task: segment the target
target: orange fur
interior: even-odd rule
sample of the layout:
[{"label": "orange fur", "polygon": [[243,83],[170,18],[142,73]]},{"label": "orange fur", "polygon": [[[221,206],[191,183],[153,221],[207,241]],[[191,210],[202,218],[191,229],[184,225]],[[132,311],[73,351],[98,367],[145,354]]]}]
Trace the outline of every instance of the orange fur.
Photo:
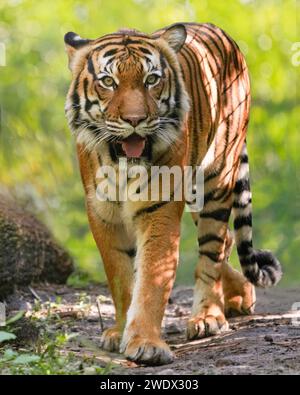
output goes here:
[{"label": "orange fur", "polygon": [[[244,277],[231,269],[227,263],[232,244],[228,235],[228,222],[231,209],[236,202],[234,192],[236,184],[242,176],[240,162],[247,129],[250,101],[249,82],[246,63],[236,44],[223,31],[212,25],[180,24],[160,31],[151,36],[128,29],[94,40],[83,40],[70,33],[66,39],[73,79],[68,96],[66,111],[70,126],[76,136],[78,157],[86,198],[87,211],[91,229],[103,260],[116,311],[116,325],[102,334],[102,346],[109,350],[121,350],[129,359],[148,364],[162,364],[172,361],[172,354],[160,335],[163,314],[174,282],[178,257],[181,218],[184,206],[184,201],[162,202],[161,194],[157,201],[130,202],[115,201],[99,202],[96,197],[98,166],[110,165],[118,169],[112,143],[104,139],[110,126],[113,138],[126,138],[133,130],[129,125],[145,119],[148,125],[163,117],[169,123],[162,140],[151,144],[151,158],[143,164],[149,173],[150,165],[203,166],[205,179],[205,198],[203,211],[192,215],[198,230],[199,258],[195,273],[196,281],[193,309],[187,328],[188,339],[212,335],[228,329],[225,312],[252,313],[255,300],[252,286]],[[150,62],[154,63],[151,70],[162,69],[156,84],[146,86],[144,73]],[[108,81],[111,86],[105,86],[100,73],[109,71],[113,79]],[[147,134],[142,127],[138,133]],[[243,231],[242,237],[248,234]]]}]

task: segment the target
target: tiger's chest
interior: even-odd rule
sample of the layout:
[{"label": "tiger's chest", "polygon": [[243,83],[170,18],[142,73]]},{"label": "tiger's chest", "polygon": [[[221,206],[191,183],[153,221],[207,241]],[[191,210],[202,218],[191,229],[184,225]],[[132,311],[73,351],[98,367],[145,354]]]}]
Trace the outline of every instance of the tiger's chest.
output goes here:
[{"label": "tiger's chest", "polygon": [[87,197],[89,204],[93,209],[99,220],[105,223],[114,225],[123,224],[130,228],[133,227],[134,218],[136,213],[152,202],[140,194],[136,194],[136,190],[141,188],[133,181],[128,181],[126,185],[121,189],[119,185],[107,185],[109,184],[102,185],[101,181],[94,185],[94,187],[89,188],[89,192]]}]

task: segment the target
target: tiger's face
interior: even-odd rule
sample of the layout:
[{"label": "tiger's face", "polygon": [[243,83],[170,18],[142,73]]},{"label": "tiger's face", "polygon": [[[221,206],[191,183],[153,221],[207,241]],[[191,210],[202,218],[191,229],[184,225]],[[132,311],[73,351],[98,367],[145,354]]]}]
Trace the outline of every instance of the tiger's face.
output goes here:
[{"label": "tiger's face", "polygon": [[72,33],[68,33],[65,37],[69,59],[70,68],[73,74],[73,80],[68,94],[66,106],[66,114],[72,131],[76,134],[78,142],[85,144],[88,149],[106,149],[113,161],[117,161],[121,156],[133,160],[144,160],[149,161],[157,154],[169,148],[180,136],[183,117],[188,108],[187,97],[175,53],[183,45],[186,34],[181,25],[176,25],[165,32],[163,37],[151,37],[135,31],[123,30],[117,33],[94,40],[85,40]]}]

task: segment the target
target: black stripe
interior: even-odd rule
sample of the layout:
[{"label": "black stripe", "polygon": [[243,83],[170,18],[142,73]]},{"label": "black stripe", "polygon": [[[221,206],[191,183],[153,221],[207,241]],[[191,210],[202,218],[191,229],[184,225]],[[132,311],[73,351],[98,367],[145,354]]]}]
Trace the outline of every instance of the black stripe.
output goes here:
[{"label": "black stripe", "polygon": [[213,170],[212,172],[206,175],[204,181],[205,183],[216,177],[220,175],[222,170],[223,170],[224,161],[222,161],[221,166],[217,169]]},{"label": "black stripe", "polygon": [[[211,73],[213,79],[216,80],[216,78],[219,74],[219,81],[222,77],[221,72],[221,67],[217,60],[213,51],[208,42],[203,39],[202,40],[203,35],[207,36],[210,40],[214,42],[215,41],[211,39],[211,36],[204,32],[201,32],[202,35],[201,40],[198,36],[196,39],[196,41],[205,47],[209,53],[213,60],[213,61],[217,68],[217,73],[215,74],[211,64],[208,59],[208,56],[207,58],[207,62],[210,69]],[[207,147],[208,145],[209,147],[212,142],[215,135],[216,126],[215,123],[210,122],[210,129],[207,134]],[[211,94],[211,88],[210,81],[207,82],[205,86],[202,90],[206,93],[206,86],[209,85],[210,91]],[[219,100],[220,98],[218,94],[216,106],[219,106]],[[208,107],[211,107],[211,105],[208,101]],[[199,63],[198,61],[198,65],[199,67]]]},{"label": "black stripe", "polygon": [[220,237],[216,235],[212,234],[207,234],[199,238],[198,239],[198,245],[200,246],[207,243],[212,241],[216,241],[222,243],[225,241]]},{"label": "black stripe", "polygon": [[[191,55],[187,51],[187,47],[182,47],[181,55],[184,59],[186,63],[188,70],[190,78],[190,86],[191,96],[195,98],[190,105],[195,106],[195,102],[200,105],[200,94],[197,88],[195,81],[192,80],[192,76],[196,74],[196,68],[194,73],[192,72],[191,63],[194,65],[194,62],[189,62],[191,61],[187,58],[191,58]],[[197,119],[199,122],[199,131],[202,127],[202,119],[197,117],[192,117],[191,121],[194,127],[192,129],[192,143],[193,148],[191,153],[190,164],[193,166],[197,164],[198,154],[198,136],[197,134],[198,130],[197,123]],[[196,89],[196,94],[194,93]],[[201,115],[201,110],[200,113]]]},{"label": "black stripe", "polygon": [[200,213],[200,217],[203,218],[211,218],[218,221],[227,222],[229,218],[231,210],[226,208],[222,208],[214,211],[202,213]]},{"label": "black stripe", "polygon": [[74,112],[74,115],[71,122],[72,126],[72,128],[76,129],[77,126],[80,121],[80,98],[78,93],[77,90],[79,86],[79,82],[82,71],[82,69],[76,78],[74,85],[74,88],[71,96],[72,104],[72,108]]},{"label": "black stripe", "polygon": [[[252,284],[256,284],[259,278],[259,271],[254,271],[256,270],[250,268],[246,270],[244,270],[244,274],[247,278]],[[250,263],[244,262],[246,263],[240,263],[244,266],[246,266]]]},{"label": "black stripe", "polygon": [[108,50],[108,51],[103,54],[103,57],[107,57],[115,55],[118,51],[119,50],[115,48],[115,49]]},{"label": "black stripe", "polygon": [[218,278],[215,278],[211,275],[206,272],[202,272],[203,275],[207,276],[207,277],[215,282],[218,281]]},{"label": "black stripe", "polygon": [[109,148],[109,153],[112,160],[112,161],[116,163],[118,160],[116,153],[114,149],[113,144],[108,143],[110,144],[108,144]]},{"label": "black stripe", "polygon": [[240,158],[240,162],[243,163],[248,163],[248,155],[246,154],[242,154]]},{"label": "black stripe", "polygon": [[89,56],[88,61],[88,70],[90,74],[92,74],[94,80],[97,80],[97,78],[94,67],[93,63],[92,58],[93,57]]},{"label": "black stripe", "polygon": [[220,199],[222,203],[224,203],[230,198],[231,198],[233,191],[229,188],[225,191],[227,192],[223,194],[222,199]]},{"label": "black stripe", "polygon": [[215,192],[217,191],[215,189],[209,192],[205,193],[204,198],[204,205],[205,205],[211,200],[213,200]]},{"label": "black stripe", "polygon": [[150,213],[154,212],[163,206],[171,202],[169,201],[163,201],[158,203],[157,203],[151,206],[143,208],[138,210],[133,217],[133,220],[137,219],[140,215],[146,214],[150,214]]},{"label": "black stripe", "polygon": [[[201,37],[198,37],[197,36],[196,41],[201,44],[205,46],[209,52],[213,59],[217,67],[219,73],[221,78],[221,67],[219,63],[217,61],[214,53],[212,49],[207,41],[202,39],[201,38],[205,36],[209,38],[209,40],[213,43],[220,53],[223,60],[223,55],[220,50],[217,46],[216,42],[214,41],[210,35],[205,32],[201,31]],[[213,75],[214,77],[216,76],[214,75]],[[198,41],[197,39],[198,38]]]},{"label": "black stripe", "polygon": [[[232,46],[230,54],[231,59],[232,58],[234,65],[234,67],[236,71],[240,71],[240,64],[237,57],[237,48],[233,45]],[[233,42],[231,43],[233,44]]]},{"label": "black stripe", "polygon": [[[216,37],[217,37],[222,46],[223,52],[222,51],[216,41],[211,38],[212,41],[218,50],[222,58],[224,63],[223,72],[223,78],[224,82],[226,80],[226,76],[228,64],[228,53],[223,41],[223,37],[216,31],[216,27],[214,25],[208,24],[206,24],[202,27],[205,27],[211,33]],[[223,33],[222,29],[221,32]]]},{"label": "black stripe", "polygon": [[[205,88],[204,83],[202,77],[203,70],[200,68],[200,64],[203,59],[202,56],[200,60],[198,58],[199,54],[201,56],[199,53],[196,55],[192,48],[187,47],[185,48],[188,52],[191,60],[194,67],[195,72],[194,77],[198,76],[199,78],[200,83],[202,86],[200,90],[196,87],[197,97],[198,97],[198,101],[199,109],[198,107],[200,117],[202,116],[201,105],[202,101],[200,92],[201,90],[204,94],[207,104],[208,107],[210,107],[210,104],[207,92]],[[200,120],[200,130],[202,130],[203,122],[202,117]],[[210,65],[208,61],[209,66],[210,68]],[[195,81],[193,82],[196,82],[196,78]]]},{"label": "black stripe", "polygon": [[[201,26],[203,27],[201,28],[205,28],[222,42],[223,49],[225,49],[224,45],[223,44],[221,36],[218,34],[217,33],[213,27],[213,30],[209,24],[205,24]],[[217,43],[217,41],[213,39],[214,38],[210,35],[207,35],[210,39],[213,44],[217,49],[220,55],[224,62],[224,54],[221,49]],[[200,33],[200,37],[202,33],[206,34],[205,33],[201,31]],[[226,51],[224,51],[225,53],[226,56]]]},{"label": "black stripe", "polygon": [[[204,205],[208,203],[210,200],[217,201],[221,200],[221,199],[229,193],[231,196],[232,191],[228,188],[219,188],[217,189],[213,189],[212,191],[208,192],[204,195]],[[220,192],[217,194],[218,190]]]},{"label": "black stripe", "polygon": [[171,72],[171,77],[169,81],[169,85],[170,83],[171,85],[172,77],[175,83],[175,92],[174,97],[175,105],[171,110],[169,113],[164,114],[164,116],[174,120],[180,120],[181,104],[182,93],[181,86],[179,82],[177,73],[175,69],[172,65],[172,64],[168,63],[169,69]]},{"label": "black stripe", "polygon": [[145,54],[152,55],[151,51],[150,51],[146,48],[139,46],[138,49]]},{"label": "black stripe", "polygon": [[230,123],[229,116],[226,121],[226,127],[225,144],[224,143],[225,150],[224,148],[223,163],[223,164],[225,168],[227,152],[231,152],[226,150],[226,149],[228,146],[228,145],[230,133],[231,128],[229,127],[231,126]]},{"label": "black stripe", "polygon": [[244,191],[250,191],[250,183],[248,178],[243,178],[245,179],[238,180],[235,185],[234,192],[235,194],[239,194]]},{"label": "black stripe", "polygon": [[[122,44],[128,46],[126,45],[139,44],[143,44],[144,40],[140,40],[134,39],[136,40],[129,38],[127,34],[125,34]],[[154,49],[155,47],[155,46],[151,44],[148,41],[147,44],[153,47]]]},{"label": "black stripe", "polygon": [[253,251],[252,239],[251,241],[243,240],[237,247],[238,255],[246,256],[252,253]]},{"label": "black stripe", "polygon": [[[255,258],[254,254],[250,254],[252,255],[241,256],[243,255],[239,256],[239,259],[240,263],[243,267],[246,266],[253,265],[255,262]],[[244,271],[244,275],[249,279],[251,279],[246,274]]]},{"label": "black stripe", "polygon": [[235,218],[234,223],[234,229],[237,230],[244,226],[248,226],[252,227],[252,215],[250,214],[247,216],[239,216]]},{"label": "black stripe", "polygon": [[199,255],[205,256],[209,258],[210,259],[215,262],[219,262],[220,258],[220,254],[219,253],[215,253],[210,251],[199,251]]},{"label": "black stripe", "polygon": [[179,116],[178,113],[181,109],[181,100],[182,94],[181,87],[179,83],[178,78],[176,71],[173,67],[173,66],[169,64],[170,69],[171,69],[173,74],[173,78],[175,82],[175,93],[174,97],[175,101],[175,107],[169,117],[172,118],[174,117],[174,119],[179,120]]},{"label": "black stripe", "polygon": [[89,123],[86,127],[86,129],[91,131],[92,132],[96,134],[99,134],[99,130],[98,126],[94,125],[93,123]]},{"label": "black stripe", "polygon": [[130,258],[134,258],[136,255],[136,249],[134,248],[126,250],[118,249],[119,252],[127,254]]},{"label": "black stripe", "polygon": [[238,58],[237,55],[240,52],[237,43],[230,37],[228,35],[225,31],[222,30],[222,32],[224,36],[227,40],[231,47],[231,50],[230,55],[232,56],[235,68],[238,71],[240,71],[240,63]]},{"label": "black stripe", "polygon": [[97,157],[99,166],[102,166],[102,160],[101,156],[99,152],[97,152]]},{"label": "black stripe", "polygon": [[[198,75],[200,81],[201,87],[198,87],[197,91],[201,92],[204,96],[206,102],[207,108],[211,108],[211,104],[209,99],[211,96],[211,80],[204,83],[202,76],[204,74],[201,66],[199,65],[203,62],[203,57],[201,57],[200,62],[197,58],[197,55],[192,51],[193,55],[196,57],[195,68],[197,67],[196,75]],[[209,130],[207,133],[207,145],[209,146],[214,137],[215,133],[214,134],[215,128],[215,124],[212,123],[211,114],[209,110]],[[199,94],[200,98],[199,100],[198,107],[200,122],[200,128],[196,130],[196,134],[203,131],[204,119],[208,115],[203,116],[203,112],[201,109],[201,105],[202,101],[201,94]],[[206,55],[206,61],[210,69],[212,77],[215,81],[215,75],[210,62]],[[207,45],[203,40],[200,45]],[[212,54],[213,61],[216,63],[215,57]],[[219,95],[217,95],[217,102],[219,102]],[[198,149],[197,150],[197,158],[198,156]],[[207,87],[209,87],[209,93]],[[194,62],[194,57],[193,60]],[[198,148],[198,144],[197,147]]]},{"label": "black stripe", "polygon": [[97,100],[91,101],[88,97],[88,80],[89,79],[85,78],[83,83],[84,85],[85,104],[85,110],[88,114],[92,120],[96,121],[96,119],[91,115],[89,111],[93,105],[98,104],[98,102]]},{"label": "black stripe", "polygon": [[[233,110],[231,112],[227,114],[225,118],[220,121],[219,126],[225,122],[227,122],[227,121],[230,117],[234,115],[237,110],[240,109],[243,103],[247,102],[248,99],[250,95],[248,92],[246,96],[242,101],[241,100],[234,110],[233,107],[233,105],[231,105],[231,110],[232,108]],[[247,125],[248,121],[247,119],[245,123],[245,124],[242,130],[243,131]],[[232,95],[230,95],[230,96],[232,100]]]},{"label": "black stripe", "polygon": [[[199,124],[200,124],[199,128],[200,129],[196,128],[195,133],[196,135],[203,130],[203,126],[204,122],[203,117],[203,112],[201,108],[202,99],[201,96],[201,91],[204,96],[206,101],[207,107],[208,108],[210,108],[209,96],[207,91],[205,88],[204,82],[202,77],[203,71],[200,66],[201,61],[202,63],[203,57],[199,61],[198,57],[200,54],[196,55],[192,49],[188,47],[186,49],[191,52],[190,57],[194,66],[195,74],[195,80],[193,85],[196,85],[196,76],[198,76],[201,87],[200,86],[196,87],[197,96],[198,98],[197,107],[199,118]],[[197,146],[197,158],[198,156],[198,144]],[[208,63],[210,68],[211,68],[210,64],[207,59],[207,63]]]},{"label": "black stripe", "polygon": [[200,276],[202,275],[197,275],[197,279],[198,278],[204,283],[207,285],[209,285],[211,284],[207,281],[203,279],[204,278]]},{"label": "black stripe", "polygon": [[243,68],[236,76],[233,80],[231,80],[229,84],[225,87],[224,87],[222,91],[222,95],[224,95],[234,84],[247,69],[245,68]]},{"label": "black stripe", "polygon": [[[110,46],[124,46],[124,45],[123,41],[116,42],[114,41],[109,41],[105,43],[100,45],[93,50],[93,52],[103,50],[105,47]],[[120,41],[122,38],[123,37],[119,37]]]},{"label": "black stripe", "polygon": [[247,203],[244,204],[237,201],[234,201],[233,204],[233,208],[244,209],[247,207],[248,207],[249,204],[252,203],[252,199],[250,198]]},{"label": "black stripe", "polygon": [[[118,38],[123,41],[118,42],[110,42],[108,41],[107,43],[100,45],[93,50],[93,52],[102,50],[103,49],[107,46],[125,46],[129,44],[139,44],[141,45],[146,42],[145,41],[144,39],[138,40],[133,40],[129,39],[125,41],[124,39],[124,35],[122,38],[122,36]],[[156,46],[151,43],[147,41],[146,40],[147,45],[148,45],[153,48],[156,49]],[[123,40],[122,39],[123,37]]]}]

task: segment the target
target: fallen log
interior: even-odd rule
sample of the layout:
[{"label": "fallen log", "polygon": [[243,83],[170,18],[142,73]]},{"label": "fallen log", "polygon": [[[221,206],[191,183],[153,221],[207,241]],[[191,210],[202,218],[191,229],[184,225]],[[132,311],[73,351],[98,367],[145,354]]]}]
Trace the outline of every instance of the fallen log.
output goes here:
[{"label": "fallen log", "polygon": [[28,285],[33,282],[45,281],[55,283],[65,283],[68,277],[73,272],[73,261],[69,253],[56,242],[53,236],[46,226],[42,223],[33,215],[29,213],[21,207],[13,200],[1,194],[0,195],[0,299],[13,292],[15,288],[22,286]]}]

